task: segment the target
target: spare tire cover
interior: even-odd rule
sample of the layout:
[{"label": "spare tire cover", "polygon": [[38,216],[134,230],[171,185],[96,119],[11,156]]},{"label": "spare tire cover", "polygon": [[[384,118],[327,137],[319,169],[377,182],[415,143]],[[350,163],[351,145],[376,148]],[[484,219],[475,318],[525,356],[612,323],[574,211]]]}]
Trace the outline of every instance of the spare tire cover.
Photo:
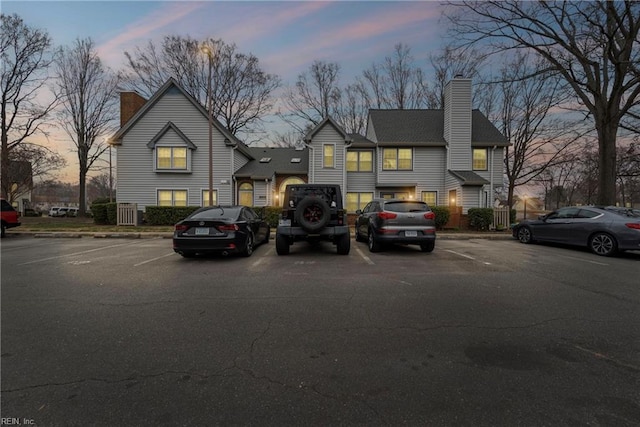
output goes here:
[{"label": "spare tire cover", "polygon": [[296,208],[295,219],[305,231],[312,232],[318,231],[327,225],[330,219],[330,207],[322,198],[307,196],[301,201]]}]

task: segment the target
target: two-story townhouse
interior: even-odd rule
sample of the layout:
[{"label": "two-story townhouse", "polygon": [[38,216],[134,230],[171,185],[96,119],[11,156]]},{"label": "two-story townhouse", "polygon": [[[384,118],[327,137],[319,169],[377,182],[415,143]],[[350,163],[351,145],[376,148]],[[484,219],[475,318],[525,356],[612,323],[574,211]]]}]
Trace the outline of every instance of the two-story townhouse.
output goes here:
[{"label": "two-story townhouse", "polygon": [[440,110],[370,110],[367,125],[366,136],[347,134],[330,118],[324,120],[308,133],[305,141],[310,150],[309,181],[343,185],[346,206],[350,213],[361,208],[373,198],[411,198],[423,200],[432,205],[462,206],[465,212],[472,207],[492,207],[494,190],[502,186],[504,148],[510,144],[480,111],[471,109],[471,79],[456,78],[449,82],[445,91],[445,107]]},{"label": "two-story townhouse", "polygon": [[[347,211],[354,212],[375,197],[393,197],[421,199],[432,205],[460,206],[464,208],[492,206],[493,190],[502,185],[504,148],[509,143],[479,110],[471,110],[471,80],[456,78],[446,88],[444,110],[370,110],[366,135],[348,134],[329,116],[305,135],[304,149],[248,147],[214,119],[212,128],[213,160],[213,202],[221,204],[237,203],[255,206],[279,206],[286,184],[309,182],[341,185]],[[150,205],[206,205],[208,201],[208,138],[209,124],[206,109],[171,79],[149,100],[134,93],[121,93],[121,128],[110,141],[117,147],[117,193],[119,202],[137,203],[141,210]]]}]

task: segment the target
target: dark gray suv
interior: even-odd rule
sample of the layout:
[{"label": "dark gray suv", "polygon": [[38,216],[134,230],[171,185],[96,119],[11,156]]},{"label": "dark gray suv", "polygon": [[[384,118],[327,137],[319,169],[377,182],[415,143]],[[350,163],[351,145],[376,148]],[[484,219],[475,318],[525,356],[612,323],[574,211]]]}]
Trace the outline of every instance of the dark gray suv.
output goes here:
[{"label": "dark gray suv", "polygon": [[434,250],[436,237],[435,214],[425,202],[413,200],[389,199],[375,199],[365,206],[363,210],[355,211],[358,215],[355,225],[355,237],[357,241],[366,241],[371,252],[381,251],[383,243],[418,244],[423,252],[430,252]]},{"label": "dark gray suv", "polygon": [[287,255],[290,251],[290,247],[294,242],[303,240],[312,242],[322,240],[329,241],[336,245],[338,254],[347,255],[350,250],[350,234],[346,212],[343,206],[341,190],[339,185],[308,184],[287,185],[284,196],[283,209],[276,232],[276,250],[279,255]]}]

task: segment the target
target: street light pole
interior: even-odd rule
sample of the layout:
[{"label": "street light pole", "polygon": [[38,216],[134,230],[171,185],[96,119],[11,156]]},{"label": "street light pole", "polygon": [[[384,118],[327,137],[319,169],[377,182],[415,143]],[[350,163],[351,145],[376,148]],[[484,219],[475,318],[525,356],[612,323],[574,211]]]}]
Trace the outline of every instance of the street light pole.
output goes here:
[{"label": "street light pole", "polygon": [[213,206],[213,151],[212,132],[213,128],[212,109],[211,78],[212,80],[213,53],[211,48],[204,44],[201,49],[203,52],[207,54],[208,60],[208,82],[207,86],[208,120],[208,147],[209,151],[208,160],[208,206]]},{"label": "street light pole", "polygon": [[527,197],[526,194],[523,198],[524,202],[524,218],[526,221],[527,217]]}]

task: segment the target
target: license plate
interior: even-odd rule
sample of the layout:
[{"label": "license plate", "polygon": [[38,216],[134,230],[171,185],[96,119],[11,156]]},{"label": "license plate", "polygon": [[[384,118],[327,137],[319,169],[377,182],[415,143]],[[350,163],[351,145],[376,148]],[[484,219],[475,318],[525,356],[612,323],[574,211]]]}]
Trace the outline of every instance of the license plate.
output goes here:
[{"label": "license plate", "polygon": [[417,231],[405,231],[405,236],[408,237],[417,237]]},{"label": "license plate", "polygon": [[197,227],[195,230],[195,235],[209,235],[209,228],[207,227]]},{"label": "license plate", "polygon": [[279,219],[279,225],[282,226],[291,226],[291,220],[289,219]]}]

